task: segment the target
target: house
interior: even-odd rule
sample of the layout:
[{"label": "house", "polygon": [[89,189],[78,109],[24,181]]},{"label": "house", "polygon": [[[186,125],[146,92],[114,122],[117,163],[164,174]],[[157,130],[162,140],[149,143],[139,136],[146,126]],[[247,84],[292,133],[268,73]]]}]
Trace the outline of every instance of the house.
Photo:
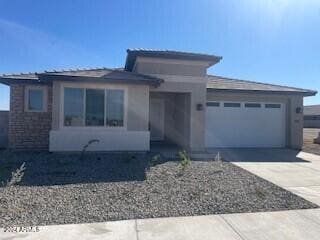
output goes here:
[{"label": "house", "polygon": [[309,106],[305,106],[304,109],[304,127],[307,128],[320,128],[320,105],[311,105]]},{"label": "house", "polygon": [[302,145],[303,117],[303,97],[316,95],[315,91],[215,76],[207,74],[207,69],[221,61],[221,57],[213,55],[163,50],[128,49],[124,69],[98,68],[94,69],[70,70],[8,75],[1,76],[0,82],[10,86],[9,145],[11,149],[21,150],[80,151],[90,140],[98,139],[87,149],[93,151],[149,151],[150,142],[169,141],[191,151],[202,151],[208,148],[287,148],[300,149]]}]

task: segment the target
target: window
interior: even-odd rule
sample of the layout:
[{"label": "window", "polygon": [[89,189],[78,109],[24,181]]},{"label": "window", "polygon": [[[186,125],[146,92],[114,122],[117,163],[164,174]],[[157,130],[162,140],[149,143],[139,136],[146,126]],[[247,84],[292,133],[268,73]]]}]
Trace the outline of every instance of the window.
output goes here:
[{"label": "window", "polygon": [[86,89],[86,126],[104,126],[104,97],[105,91],[100,89]]},{"label": "window", "polygon": [[27,86],[26,88],[25,95],[25,111],[32,112],[42,112],[46,111],[46,96],[45,87],[32,86],[32,87]]},{"label": "window", "polygon": [[106,122],[107,126],[123,126],[124,122],[124,91],[122,90],[107,90],[106,107]]},{"label": "window", "polygon": [[83,105],[84,101],[84,91],[83,89],[75,88],[65,88],[64,91],[64,125],[67,126],[83,126],[84,124],[84,117],[83,119],[84,113],[84,109]]},{"label": "window", "polygon": [[68,88],[64,88],[64,126],[89,126],[124,127],[124,90],[116,89],[96,89]]},{"label": "window", "polygon": [[265,108],[281,108],[281,104],[265,104]]},{"label": "window", "polygon": [[248,108],[261,108],[261,104],[257,103],[245,103],[245,107]]},{"label": "window", "polygon": [[241,107],[241,103],[224,103],[224,107]]},{"label": "window", "polygon": [[207,102],[206,105],[210,107],[219,107],[220,105],[220,103],[218,102]]}]

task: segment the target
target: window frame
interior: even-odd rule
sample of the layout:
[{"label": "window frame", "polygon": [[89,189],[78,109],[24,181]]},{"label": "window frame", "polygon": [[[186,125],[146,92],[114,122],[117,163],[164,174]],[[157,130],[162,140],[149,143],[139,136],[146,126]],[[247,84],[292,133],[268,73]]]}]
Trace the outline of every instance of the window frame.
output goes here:
[{"label": "window frame", "polygon": [[221,102],[217,101],[207,101],[206,103],[206,107],[213,107],[217,108],[221,107],[222,103],[221,105]]},{"label": "window frame", "polygon": [[281,109],[283,108],[283,104],[281,103],[267,102],[269,103],[265,103],[264,106],[265,109]]},{"label": "window frame", "polygon": [[253,109],[259,109],[263,108],[263,104],[259,102],[244,102],[244,108]]},{"label": "window frame", "polygon": [[[25,112],[34,112],[36,113],[47,112],[47,108],[48,102],[47,97],[48,99],[48,90],[47,86],[46,86],[29,85],[25,87],[24,100],[24,108]],[[32,90],[41,90],[42,92],[42,109],[40,110],[29,109],[29,91]]]},{"label": "window frame", "polygon": [[[109,85],[91,84],[82,84],[66,83],[62,83],[60,90],[60,96],[61,101],[60,108],[60,129],[71,130],[81,130],[85,129],[96,130],[127,130],[127,125],[128,93],[128,86],[123,86],[108,84]],[[64,88],[76,88],[84,90],[83,105],[83,126],[64,126]],[[85,117],[86,119],[86,89],[97,89],[104,90],[104,103],[105,107],[104,112],[104,126],[86,126]],[[122,90],[124,93],[124,104],[123,111],[124,109],[123,118],[123,126],[108,126],[106,123],[106,113],[107,115],[106,106],[106,101],[107,93],[106,95],[107,90]]]},{"label": "window frame", "polygon": [[223,102],[223,108],[236,108],[234,109],[242,108],[243,103],[239,101],[229,101],[231,102],[227,101],[229,102]]}]

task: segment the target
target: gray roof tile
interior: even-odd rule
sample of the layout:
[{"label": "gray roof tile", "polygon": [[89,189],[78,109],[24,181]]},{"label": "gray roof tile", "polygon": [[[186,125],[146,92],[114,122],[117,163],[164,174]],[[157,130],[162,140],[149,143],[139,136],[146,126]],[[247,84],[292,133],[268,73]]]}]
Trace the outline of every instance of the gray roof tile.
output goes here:
[{"label": "gray roof tile", "polygon": [[124,71],[124,70],[120,68],[113,68],[115,69],[107,68],[90,68],[92,69],[59,70],[55,70],[47,71],[36,73],[28,73],[14,74],[4,75],[0,76],[0,83],[8,84],[13,81],[25,80],[26,81],[37,81],[54,80],[58,75],[60,80],[75,80],[77,79],[82,80],[89,79],[92,81],[109,81],[123,83],[129,82],[132,83],[151,85],[158,85],[164,80],[151,76]]},{"label": "gray roof tile", "polygon": [[[101,81],[127,82],[128,81],[135,83],[156,85],[160,84],[163,80],[152,76],[125,71],[121,68],[89,68],[83,69],[54,70],[36,73],[6,74],[0,76],[0,83],[8,84],[12,81],[20,82],[21,80],[28,81],[39,81],[39,76],[54,80],[58,75],[60,80],[62,76],[67,80],[74,80],[74,78],[90,78],[90,80]],[[318,92],[310,90],[298,88],[251,81],[212,75],[208,75],[208,82],[207,87],[208,91],[222,91],[259,92],[295,94],[300,94],[312,96]]]},{"label": "gray roof tile", "polygon": [[197,53],[181,51],[169,50],[165,49],[165,50],[156,49],[134,48],[131,48],[127,49],[127,56],[125,66],[125,70],[130,71],[131,71],[134,65],[135,61],[138,56],[145,57],[152,57],[159,58],[174,59],[189,60],[208,61],[211,65],[215,64],[221,60],[222,58],[221,56],[211,55],[212,54]]},{"label": "gray roof tile", "polygon": [[220,76],[208,75],[208,81],[207,88],[210,90],[216,90],[220,91],[224,90],[235,91],[253,91],[281,93],[298,93],[308,95],[314,95],[318,92],[311,90],[298,88],[278,85],[266,83],[257,82],[253,81],[243,80],[233,78],[229,78]]}]

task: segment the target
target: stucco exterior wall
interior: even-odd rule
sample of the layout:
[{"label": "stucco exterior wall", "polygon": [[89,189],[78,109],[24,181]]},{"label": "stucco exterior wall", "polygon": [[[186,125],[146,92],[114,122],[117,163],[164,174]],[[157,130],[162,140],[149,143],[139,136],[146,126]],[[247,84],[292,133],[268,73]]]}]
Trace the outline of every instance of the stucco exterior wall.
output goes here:
[{"label": "stucco exterior wall", "polygon": [[193,65],[179,64],[171,64],[165,63],[157,64],[148,62],[142,63],[137,62],[139,63],[136,63],[136,71],[141,73],[148,74],[170,74],[174,75],[191,76],[197,76],[202,75],[203,77],[206,73],[206,69],[202,66]]},{"label": "stucco exterior wall", "polygon": [[252,94],[243,93],[245,94],[233,93],[226,93],[212,92],[208,92],[207,97],[207,101],[216,101],[220,100],[229,101],[233,101],[270,102],[280,102],[286,104],[286,146],[293,149],[301,149],[303,142],[303,113],[296,113],[296,109],[303,107],[303,96],[291,95],[269,94],[258,94],[250,93]]},{"label": "stucco exterior wall", "polygon": [[163,99],[165,104],[164,123],[164,130],[165,140],[168,140],[184,148],[189,148],[190,142],[190,94],[186,93],[173,93],[155,92],[151,92],[150,97],[152,99]]},{"label": "stucco exterior wall", "polygon": [[[208,62],[204,61],[179,60],[173,59],[162,59],[142,57],[138,57],[133,71],[138,73],[147,74],[164,79],[164,82],[157,88],[150,88],[150,92],[181,93],[186,93],[190,97],[184,98],[178,98],[176,101],[186,106],[184,113],[180,115],[180,120],[187,119],[188,122],[181,125],[185,128],[184,131],[180,130],[182,132],[187,132],[187,140],[180,138],[179,141],[185,145],[188,150],[197,151],[201,151],[205,150],[205,109],[201,110],[197,109],[197,105],[202,105],[203,108],[206,103],[206,91],[207,77],[206,73],[208,66]],[[188,140],[188,144],[184,142]]]},{"label": "stucco exterior wall", "polygon": [[145,74],[157,74],[164,75],[187,76],[200,76],[205,77],[207,72],[208,62],[204,61],[200,61],[176,59],[166,59],[147,57],[137,57],[133,70],[133,72]]},{"label": "stucco exterior wall", "polygon": [[52,86],[46,86],[47,90],[47,106],[45,112],[29,112],[25,111],[25,88],[31,85],[21,84],[11,84],[10,87],[10,102],[9,125],[9,148],[15,150],[48,150],[49,142],[49,131],[51,130],[52,118]]},{"label": "stucco exterior wall", "polygon": [[[167,75],[161,75],[161,77],[165,79],[165,82],[159,87],[150,89],[151,92],[158,92],[181,93],[186,93],[190,96],[186,103],[187,107],[185,112],[189,117],[190,123],[185,125],[189,132],[189,143],[187,147],[189,150],[196,151],[203,151],[205,148],[205,110],[198,110],[197,107],[198,103],[205,107],[206,101],[206,78],[202,77],[194,77]],[[155,75],[159,77],[160,75]]]},{"label": "stucco exterior wall", "polygon": [[299,96],[291,96],[289,102],[289,112],[290,118],[289,116],[290,122],[290,132],[289,130],[290,135],[289,139],[290,139],[289,143],[289,147],[295,149],[301,149],[303,145],[303,113],[296,113],[296,109],[298,108],[303,109],[303,98]]},{"label": "stucco exterior wall", "polygon": [[149,117],[149,86],[137,85],[128,85],[128,126],[127,126],[129,131],[148,131]]}]

